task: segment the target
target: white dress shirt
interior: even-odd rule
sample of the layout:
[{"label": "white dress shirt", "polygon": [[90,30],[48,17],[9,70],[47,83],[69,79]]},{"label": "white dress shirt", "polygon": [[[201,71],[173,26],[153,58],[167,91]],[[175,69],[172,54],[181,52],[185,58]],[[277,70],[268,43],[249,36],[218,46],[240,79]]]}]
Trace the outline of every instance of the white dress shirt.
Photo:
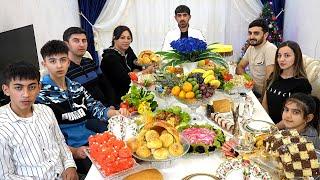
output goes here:
[{"label": "white dress shirt", "polygon": [[[163,44],[162,51],[172,50],[172,47],[170,45],[171,42],[180,38],[181,34],[181,32],[179,28],[172,30],[168,32],[166,36]],[[201,32],[201,31],[189,27],[188,30],[188,37],[191,37],[199,39],[205,41],[205,39]]]},{"label": "white dress shirt", "polygon": [[10,104],[0,107],[0,179],[56,179],[60,179],[63,171],[70,167],[76,167],[72,154],[65,142],[64,137],[61,132],[53,112],[48,106],[39,104],[33,104],[33,113],[32,117],[26,118],[21,118],[14,113],[10,107]]}]

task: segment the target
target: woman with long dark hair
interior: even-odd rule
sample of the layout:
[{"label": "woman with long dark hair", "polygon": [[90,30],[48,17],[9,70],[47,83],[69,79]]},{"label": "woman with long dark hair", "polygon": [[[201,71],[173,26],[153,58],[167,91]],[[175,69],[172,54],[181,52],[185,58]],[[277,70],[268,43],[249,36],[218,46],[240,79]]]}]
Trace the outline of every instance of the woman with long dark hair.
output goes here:
[{"label": "woman with long dark hair", "polygon": [[288,41],[281,43],[276,52],[274,72],[271,75],[267,81],[267,86],[265,94],[263,99],[262,104],[265,109],[269,114],[271,118],[278,127],[281,128],[283,127],[282,123],[278,124],[280,122],[283,104],[287,98],[288,98],[293,94],[298,92],[302,92],[307,94],[311,93],[312,88],[307,78],[306,72],[304,67],[301,49],[297,43],[292,41]]},{"label": "woman with long dark hair", "polygon": [[[115,104],[119,105],[121,102],[121,97],[127,93],[129,89],[130,81],[131,83],[128,73],[135,71],[141,71],[142,67],[135,65],[134,62],[137,58],[134,52],[130,46],[133,40],[131,30],[126,26],[118,26],[113,30],[112,44],[109,48],[104,50],[103,57],[100,67],[103,73],[108,77],[115,92]],[[150,71],[152,67],[147,69],[143,71]]]}]

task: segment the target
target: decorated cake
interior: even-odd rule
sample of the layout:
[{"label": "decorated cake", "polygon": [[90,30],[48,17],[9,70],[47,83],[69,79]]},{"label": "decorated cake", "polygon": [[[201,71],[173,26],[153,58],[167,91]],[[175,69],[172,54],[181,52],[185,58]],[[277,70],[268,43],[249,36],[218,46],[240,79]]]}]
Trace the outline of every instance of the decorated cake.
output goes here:
[{"label": "decorated cake", "polygon": [[276,149],[274,147],[274,145],[278,143],[278,141],[284,138],[285,137],[290,137],[299,136],[299,133],[295,130],[282,130],[277,133],[271,136],[269,136],[266,140],[265,138],[264,144],[267,152],[272,152],[272,149]]},{"label": "decorated cake", "polygon": [[300,177],[312,177],[319,176],[320,172],[319,165],[314,146],[311,142],[300,142],[302,143],[297,143],[285,145],[280,148],[278,148],[278,150],[283,167],[286,178],[291,179],[291,178]]}]

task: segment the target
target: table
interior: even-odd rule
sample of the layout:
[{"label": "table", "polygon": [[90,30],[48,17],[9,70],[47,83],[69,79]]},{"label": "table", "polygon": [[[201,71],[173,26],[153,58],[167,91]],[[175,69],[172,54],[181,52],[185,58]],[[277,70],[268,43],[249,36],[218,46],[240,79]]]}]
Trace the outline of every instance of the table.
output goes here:
[{"label": "table", "polygon": [[[165,180],[171,180],[181,179],[186,176],[190,174],[197,173],[203,173],[214,174],[219,165],[226,160],[220,151],[216,149],[216,151],[209,153],[209,155],[201,154],[187,154],[184,156],[171,162],[167,162],[167,164],[160,163],[156,164],[150,164],[150,162],[144,162],[138,163],[144,166],[156,166],[163,175]],[[254,95],[252,91],[250,91],[246,94],[252,98],[254,104],[255,110],[252,119],[257,120],[262,120],[273,123],[271,119],[258,100]],[[92,166],[87,175],[86,180],[102,180],[103,178],[95,166]],[[168,98],[166,99],[157,99],[160,103],[166,101],[166,105],[178,105],[182,106],[182,108],[187,106],[178,102],[173,98]],[[215,96],[214,94],[213,99],[230,98],[230,96],[225,94],[221,91],[216,91]],[[203,106],[197,109],[197,113],[205,113],[205,107]],[[218,126],[208,119],[204,119],[203,121],[211,124],[217,127]],[[226,135],[230,137],[231,133],[225,132]],[[240,104],[242,103],[240,98]]]}]

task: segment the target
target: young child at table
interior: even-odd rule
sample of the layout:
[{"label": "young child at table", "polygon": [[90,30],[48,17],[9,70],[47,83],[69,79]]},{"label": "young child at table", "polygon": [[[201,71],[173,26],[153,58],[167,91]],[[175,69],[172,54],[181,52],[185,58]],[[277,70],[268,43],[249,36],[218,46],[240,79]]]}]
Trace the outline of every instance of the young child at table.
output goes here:
[{"label": "young child at table", "polygon": [[[320,141],[318,133],[319,110],[320,103],[318,98],[302,93],[295,93],[288,98],[285,102],[282,113],[282,118],[281,122],[285,125],[283,129],[296,129],[300,135],[306,137],[309,141],[313,142],[316,149],[320,149]],[[231,140],[223,144],[222,150],[226,156],[230,156],[232,157],[237,154],[231,149],[236,145],[235,141]]]},{"label": "young child at table", "polygon": [[79,179],[76,170],[76,166],[71,153],[60,130],[57,121],[53,112],[48,106],[39,104],[34,104],[36,98],[40,90],[40,74],[38,69],[32,65],[23,62],[19,62],[10,65],[4,70],[3,75],[4,81],[2,87],[4,94],[10,97],[10,103],[0,107],[0,179]]}]

